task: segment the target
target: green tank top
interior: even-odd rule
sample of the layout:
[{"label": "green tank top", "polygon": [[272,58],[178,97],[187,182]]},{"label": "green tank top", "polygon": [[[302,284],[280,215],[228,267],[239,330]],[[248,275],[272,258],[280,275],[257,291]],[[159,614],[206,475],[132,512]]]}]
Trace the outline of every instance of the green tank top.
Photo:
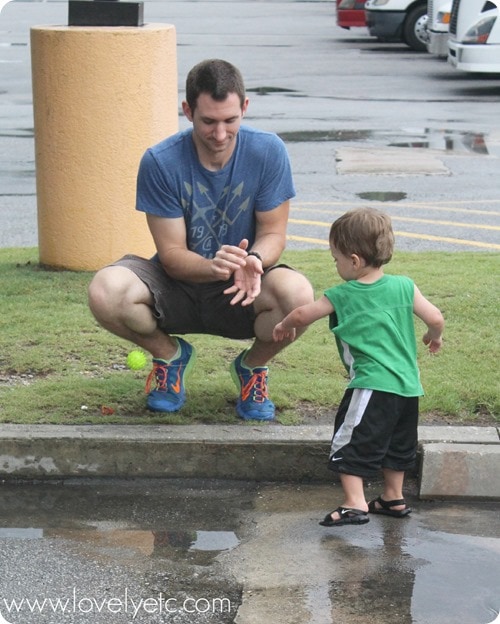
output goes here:
[{"label": "green tank top", "polygon": [[326,290],[324,294],[336,309],[330,317],[330,329],[335,337],[340,356],[350,376],[349,388],[366,388],[394,393],[403,396],[419,396],[423,394],[417,362],[416,342],[413,309],[414,291],[414,283],[410,278],[403,276],[385,275],[373,284],[364,284],[354,280]]}]

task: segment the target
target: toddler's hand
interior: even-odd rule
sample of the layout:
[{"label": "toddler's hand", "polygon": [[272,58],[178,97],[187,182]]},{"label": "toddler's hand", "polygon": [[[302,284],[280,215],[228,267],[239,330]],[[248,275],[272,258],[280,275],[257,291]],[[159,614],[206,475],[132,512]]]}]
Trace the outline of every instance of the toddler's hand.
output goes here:
[{"label": "toddler's hand", "polygon": [[296,336],[296,332],[295,328],[287,329],[284,328],[281,322],[274,327],[273,332],[273,340],[277,342],[287,338],[292,342]]},{"label": "toddler's hand", "polygon": [[441,349],[442,343],[442,337],[436,338],[431,338],[428,332],[423,336],[423,343],[429,347],[429,352],[432,354],[437,353]]}]

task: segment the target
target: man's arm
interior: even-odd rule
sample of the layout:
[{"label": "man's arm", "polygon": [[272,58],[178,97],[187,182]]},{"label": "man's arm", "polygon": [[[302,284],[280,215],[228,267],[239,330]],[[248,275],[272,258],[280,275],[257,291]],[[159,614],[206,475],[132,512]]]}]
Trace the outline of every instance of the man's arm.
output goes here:
[{"label": "man's arm", "polygon": [[166,271],[173,278],[186,281],[199,282],[207,282],[229,279],[232,273],[245,264],[246,251],[242,248],[226,245],[222,247],[213,259],[207,259],[187,248],[186,230],[184,218],[165,218],[147,214],[147,220],[160,260]]},{"label": "man's arm", "polygon": [[262,271],[261,262],[254,256],[250,256],[247,263],[248,251],[256,251],[262,259],[262,266],[271,266],[278,261],[286,243],[286,231],[289,209],[289,200],[274,209],[266,212],[256,212],[256,237],[251,249],[247,249],[249,243],[245,238],[237,246],[223,245],[213,259],[207,259],[187,248],[187,242],[185,222],[183,218],[165,218],[147,214],[147,221],[161,262],[168,274],[175,279],[197,282],[222,281],[229,279],[235,273],[235,285],[226,292],[235,293],[233,304],[241,302],[246,306],[260,294],[260,278]]},{"label": "man's arm", "polygon": [[[240,248],[245,249],[250,253],[246,256],[245,265],[237,268],[234,273],[234,285],[225,290],[225,294],[235,294],[230,304],[234,305],[240,303],[244,306],[251,304],[257,298],[261,291],[261,277],[264,269],[277,263],[286,245],[286,232],[289,210],[289,200],[271,210],[263,212],[256,212],[256,235],[254,243],[249,250],[246,239],[240,242]],[[252,252],[258,253],[258,257],[254,256]]]},{"label": "man's arm", "polygon": [[286,233],[290,206],[290,202],[286,201],[277,207],[271,210],[263,212],[262,211],[256,212],[256,237],[254,243],[249,251],[254,251],[258,253],[262,259],[262,263],[264,268],[274,265],[279,261],[280,257],[286,246]]}]

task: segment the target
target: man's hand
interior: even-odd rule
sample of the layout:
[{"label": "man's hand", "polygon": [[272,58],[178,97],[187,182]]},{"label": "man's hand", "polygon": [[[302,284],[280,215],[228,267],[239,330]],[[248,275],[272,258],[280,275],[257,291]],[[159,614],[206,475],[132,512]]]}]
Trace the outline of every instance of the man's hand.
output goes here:
[{"label": "man's hand", "polygon": [[261,261],[255,256],[250,255],[245,258],[246,265],[237,269],[234,273],[234,285],[223,292],[226,294],[236,293],[230,303],[233,305],[240,303],[244,306],[251,304],[261,292],[261,275],[264,273]]},{"label": "man's hand", "polygon": [[230,302],[232,306],[240,302],[242,306],[250,305],[260,293],[261,289],[261,275],[264,273],[261,260],[257,257],[247,253],[248,243],[248,239],[243,239],[240,243],[238,247],[224,246],[217,252],[216,257],[221,266],[227,266],[228,270],[232,269],[229,275],[233,274],[234,278],[234,285],[225,290],[224,294],[236,294]]},{"label": "man's hand", "polygon": [[247,253],[248,241],[247,239],[243,239],[238,246],[228,245],[223,245],[212,260],[212,264],[215,280],[226,281],[239,269],[245,266]]}]

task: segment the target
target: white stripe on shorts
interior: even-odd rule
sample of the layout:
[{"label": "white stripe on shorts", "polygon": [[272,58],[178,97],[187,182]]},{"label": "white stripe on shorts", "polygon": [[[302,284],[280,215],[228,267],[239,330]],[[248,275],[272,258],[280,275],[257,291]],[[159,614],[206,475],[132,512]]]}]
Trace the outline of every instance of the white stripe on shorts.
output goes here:
[{"label": "white stripe on shorts", "polygon": [[345,415],[344,422],[336,433],[332,440],[330,454],[330,460],[336,452],[350,442],[354,428],[360,423],[373,392],[371,389],[361,389],[355,388],[352,394],[349,406]]}]

